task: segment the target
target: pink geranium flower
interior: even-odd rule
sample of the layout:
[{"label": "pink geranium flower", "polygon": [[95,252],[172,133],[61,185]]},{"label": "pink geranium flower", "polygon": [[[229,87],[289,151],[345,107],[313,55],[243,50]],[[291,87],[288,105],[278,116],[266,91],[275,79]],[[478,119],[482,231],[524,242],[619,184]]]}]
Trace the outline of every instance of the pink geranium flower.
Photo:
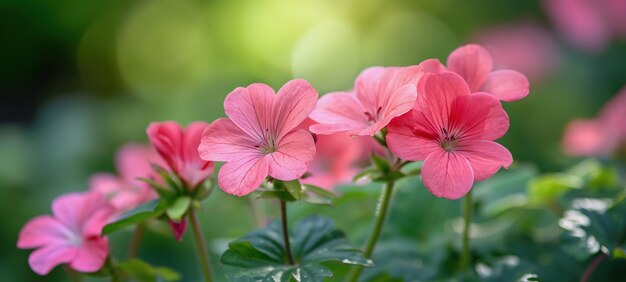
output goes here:
[{"label": "pink geranium flower", "polygon": [[127,144],[120,148],[116,155],[116,163],[117,175],[106,173],[100,173],[93,175],[90,179],[90,189],[104,194],[115,208],[120,212],[124,212],[135,208],[144,203],[157,198],[157,194],[145,183],[139,180],[139,178],[151,178],[156,179],[157,177],[150,165],[152,163],[162,165],[163,161],[151,147],[147,145],[133,144]]},{"label": "pink geranium flower", "polygon": [[82,272],[96,272],[102,267],[109,252],[108,241],[106,237],[101,236],[101,229],[110,221],[115,210],[99,192],[86,192],[84,193],[69,193],[55,199],[52,205],[53,216],[47,215],[37,217],[30,220],[20,231],[17,246],[22,249],[36,248],[29,256],[29,263],[34,272],[41,275],[48,274],[55,266],[66,263],[73,269]]},{"label": "pink geranium flower", "polygon": [[161,157],[164,159],[168,166],[184,183],[188,188],[194,188],[213,174],[214,163],[208,161],[202,160],[198,154],[197,148],[199,146],[202,133],[208,124],[203,122],[193,122],[184,130],[178,123],[171,121],[167,121],[160,123],[151,123],[147,130],[147,134],[152,144]]},{"label": "pink geranium flower", "polygon": [[208,126],[202,135],[202,140],[198,150],[202,159],[206,160],[226,162],[221,168],[218,174],[218,183],[222,190],[230,194],[241,196],[248,194],[260,186],[268,175],[279,180],[292,180],[301,177],[306,171],[315,154],[315,144],[310,133],[301,129],[297,129],[298,125],[306,119],[315,106],[318,94],[305,80],[292,80],[287,83],[275,94],[273,89],[264,84],[253,84],[245,88],[237,88],[225,98],[224,109],[228,118],[218,119]]},{"label": "pink geranium flower", "polygon": [[505,69],[493,71],[493,60],[488,51],[479,45],[471,44],[456,48],[449,56],[447,60],[447,69],[435,60],[427,60],[431,66],[429,69],[433,73],[440,73],[446,71],[454,72],[464,78],[469,87],[472,92],[485,92],[493,95],[501,101],[510,102],[522,99],[528,95],[529,91],[529,82],[525,75],[517,71]]},{"label": "pink geranium flower", "polygon": [[617,96],[610,100],[603,108],[597,118],[591,119],[577,119],[569,123],[564,134],[563,144],[566,154],[574,156],[590,156],[605,157],[609,156],[617,150],[621,144],[626,143],[626,87],[624,87]]},{"label": "pink geranium flower", "polygon": [[436,196],[451,199],[460,198],[470,190],[474,182],[488,179],[502,167],[507,168],[512,162],[512,156],[507,149],[494,141],[505,134],[509,126],[509,120],[499,101],[488,93],[471,93],[469,87],[462,77],[450,72],[445,72],[440,74],[431,74],[424,77],[418,85],[419,95],[414,109],[402,116],[393,120],[388,127],[387,143],[391,151],[402,159],[414,161],[423,160],[422,177],[425,186]]},{"label": "pink geranium flower", "polygon": [[372,136],[387,125],[392,119],[405,113],[411,109],[417,96],[415,87],[423,71],[418,65],[409,67],[376,67],[368,68],[359,75],[356,80],[354,92],[337,92],[327,94],[321,97],[315,109],[311,114],[311,119],[319,123],[311,127],[312,132],[319,134],[347,133],[351,135]]}]

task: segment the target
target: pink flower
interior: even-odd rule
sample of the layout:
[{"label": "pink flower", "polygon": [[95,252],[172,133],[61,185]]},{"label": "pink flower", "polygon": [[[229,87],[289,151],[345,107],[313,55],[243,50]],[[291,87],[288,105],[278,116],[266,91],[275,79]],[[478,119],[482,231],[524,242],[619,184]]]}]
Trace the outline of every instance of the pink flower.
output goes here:
[{"label": "pink flower", "polygon": [[36,248],[29,256],[29,263],[34,272],[41,275],[48,274],[55,266],[66,263],[73,269],[82,272],[95,272],[102,267],[109,252],[108,241],[106,237],[101,236],[101,229],[110,221],[115,210],[107,201],[102,194],[95,192],[87,192],[83,193],[69,193],[55,199],[52,205],[53,216],[46,215],[33,218],[20,230],[17,247],[23,249]]},{"label": "pink flower", "polygon": [[512,156],[507,149],[494,141],[505,134],[509,126],[509,120],[499,101],[487,93],[471,93],[467,84],[459,75],[449,72],[424,76],[418,85],[419,95],[414,109],[402,116],[393,120],[388,127],[387,143],[391,151],[402,159],[414,161],[423,160],[422,177],[425,186],[436,196],[451,199],[460,198],[470,190],[474,182],[488,179],[502,167],[507,168],[512,162]]},{"label": "pink flower", "polygon": [[621,144],[626,143],[626,87],[624,87],[617,96],[610,100],[603,108],[597,118],[593,119],[577,119],[569,123],[564,134],[563,144],[566,154],[574,156],[590,156],[605,157],[609,156],[617,150]]},{"label": "pink flower", "polygon": [[405,113],[411,109],[417,96],[415,87],[423,71],[421,67],[413,66],[409,67],[374,67],[366,69],[357,78],[354,92],[337,92],[327,94],[321,97],[315,109],[311,114],[311,119],[319,123],[311,127],[312,132],[319,134],[347,133],[351,135],[372,136],[387,125],[392,119]]},{"label": "pink flower", "polygon": [[540,80],[554,70],[558,63],[559,51],[556,43],[549,32],[537,23],[524,21],[506,25],[500,25],[483,30],[473,38],[488,50],[493,57],[494,66],[499,69],[508,68],[517,70],[526,75],[533,80]]},{"label": "pink flower", "polygon": [[318,94],[305,80],[293,80],[286,83],[275,95],[273,89],[264,84],[253,84],[245,88],[237,88],[225,98],[224,109],[228,118],[218,119],[208,126],[202,135],[202,140],[198,150],[202,159],[206,160],[226,162],[221,168],[218,174],[218,183],[222,190],[230,194],[241,196],[248,194],[260,186],[268,175],[279,180],[292,180],[301,177],[306,171],[315,154],[315,145],[310,132],[297,128],[300,123],[304,121],[315,106]]},{"label": "pink flower", "polygon": [[107,197],[113,206],[120,212],[124,212],[135,208],[153,199],[157,198],[157,194],[145,183],[137,179],[140,178],[157,178],[150,165],[152,163],[160,165],[163,161],[150,146],[137,144],[127,144],[119,149],[116,156],[116,163],[117,175],[106,173],[100,173],[93,175],[90,179],[90,189],[94,191],[98,191]]},{"label": "pink flower", "polygon": [[[493,71],[493,61],[491,56],[488,51],[479,45],[471,44],[456,48],[449,56],[447,62],[447,71],[454,72],[464,78],[469,87],[472,92],[485,92],[493,95],[501,101],[510,102],[522,99],[528,95],[529,91],[529,82],[525,75],[516,71],[508,69]],[[423,64],[427,62],[431,65],[430,72],[435,73],[440,73],[446,71],[446,68],[435,60],[431,59],[424,62]]]},{"label": "pink flower", "polygon": [[198,154],[197,149],[200,143],[202,131],[206,128],[208,124],[201,122],[193,122],[184,130],[177,122],[167,121],[160,123],[151,123],[147,130],[147,134],[152,144],[161,157],[165,160],[171,170],[190,188],[194,188],[213,174],[214,164],[211,162],[202,160]]}]

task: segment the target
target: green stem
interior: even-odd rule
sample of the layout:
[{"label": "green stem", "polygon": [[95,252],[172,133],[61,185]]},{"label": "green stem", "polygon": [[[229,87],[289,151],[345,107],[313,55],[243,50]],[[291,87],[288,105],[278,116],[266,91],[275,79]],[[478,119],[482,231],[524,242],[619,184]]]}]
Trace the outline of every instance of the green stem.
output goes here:
[{"label": "green stem", "polygon": [[206,282],[211,282],[212,280],[211,268],[205,240],[197,217],[193,208],[189,209],[189,219],[191,224],[193,236],[196,244],[196,249],[200,262],[201,269],[203,273]]},{"label": "green stem", "polygon": [[65,265],[64,263],[63,268],[69,277],[71,281],[76,282],[81,282],[82,280],[80,275],[81,274],[71,268],[66,264]]},{"label": "green stem", "polygon": [[120,276],[116,269],[113,261],[110,255],[108,257],[107,256],[106,265],[109,270],[111,277],[111,281],[114,282],[118,282],[122,281]]},{"label": "green stem", "polygon": [[285,246],[285,251],[287,255],[288,261],[290,265],[295,265],[295,262],[292,255],[289,236],[288,233],[287,213],[286,208],[286,202],[282,200],[280,200],[281,221],[282,223],[282,233]]},{"label": "green stem", "polygon": [[141,223],[136,226],[136,227],[133,233],[131,241],[129,246],[128,253],[128,258],[134,258],[138,255],[142,237],[145,230],[145,224]]},{"label": "green stem", "polygon": [[[368,259],[370,259],[382,231],[385,220],[389,209],[389,205],[391,201],[392,196],[395,183],[394,181],[389,181],[384,188],[378,203],[376,214],[374,228],[368,240],[366,247],[364,251],[364,256]],[[357,266],[353,267],[351,271],[348,276],[348,281],[353,282],[357,281],[364,267],[358,264]]]},{"label": "green stem", "polygon": [[472,191],[470,190],[466,195],[464,201],[464,225],[462,241],[462,254],[460,266],[463,272],[467,271],[471,264],[470,237],[470,232],[472,213]]}]

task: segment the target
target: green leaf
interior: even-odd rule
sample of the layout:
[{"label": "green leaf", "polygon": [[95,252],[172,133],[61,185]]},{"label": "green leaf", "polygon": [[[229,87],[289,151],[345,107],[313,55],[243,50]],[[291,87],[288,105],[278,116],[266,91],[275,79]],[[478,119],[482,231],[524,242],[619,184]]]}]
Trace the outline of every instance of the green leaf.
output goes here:
[{"label": "green leaf", "polygon": [[135,280],[140,281],[178,281],[181,279],[180,274],[173,270],[169,268],[163,267],[154,267],[145,262],[138,259],[131,259],[117,264],[117,268],[127,276]]},{"label": "green leaf", "polygon": [[159,216],[164,213],[168,206],[167,202],[159,199],[155,199],[140,206],[123,214],[119,217],[113,222],[108,224],[104,227],[102,231],[102,235],[106,235],[126,227],[140,223]]},{"label": "green leaf", "polygon": [[384,241],[377,245],[373,260],[375,264],[373,267],[366,269],[361,277],[360,281],[387,281],[397,279],[400,281],[431,281],[436,277],[437,271],[434,267],[426,263],[426,257],[417,251],[417,244],[408,240],[399,238],[394,238],[394,240]]},{"label": "green leaf", "polygon": [[174,198],[177,194],[172,190],[165,187],[160,183],[152,179],[146,178],[139,178],[137,179],[148,184],[151,188],[157,192],[161,198],[170,199]]},{"label": "green leaf", "polygon": [[294,180],[288,181],[280,181],[285,189],[297,200],[303,199],[302,198],[304,193],[301,185],[298,179]]},{"label": "green leaf", "polygon": [[188,210],[190,206],[191,202],[191,198],[187,196],[180,196],[167,208],[166,213],[170,219],[177,221],[180,221],[185,214]]},{"label": "green leaf", "polygon": [[388,161],[375,154],[372,154],[371,157],[372,161],[379,170],[384,174],[388,174],[391,170],[391,169],[390,165]]},{"label": "green leaf", "polygon": [[303,184],[303,194],[304,192],[303,200],[308,203],[319,205],[332,205],[332,201],[337,196],[331,192],[320,187],[308,184]]},{"label": "green leaf", "polygon": [[290,235],[293,256],[297,263],[293,266],[287,263],[282,234],[281,226],[278,222],[274,222],[265,228],[255,230],[241,238],[229,244],[229,249],[221,256],[221,262],[224,266],[225,274],[230,281],[322,281],[327,277],[332,277],[333,273],[320,263],[333,262],[352,265],[356,264],[369,266],[372,262],[363,257],[360,251],[349,244],[344,233],[336,229],[332,220],[319,216],[311,216],[296,223]]}]

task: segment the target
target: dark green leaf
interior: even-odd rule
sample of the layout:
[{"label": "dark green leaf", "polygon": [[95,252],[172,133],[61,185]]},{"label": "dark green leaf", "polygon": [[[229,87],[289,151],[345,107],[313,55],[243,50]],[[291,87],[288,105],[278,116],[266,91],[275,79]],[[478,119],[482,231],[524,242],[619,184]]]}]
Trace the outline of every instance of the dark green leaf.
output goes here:
[{"label": "dark green leaf", "polygon": [[164,213],[167,208],[167,202],[159,199],[155,199],[136,208],[123,214],[113,222],[108,224],[103,228],[102,233],[104,236],[118,230],[135,224],[140,223],[159,216]]}]

